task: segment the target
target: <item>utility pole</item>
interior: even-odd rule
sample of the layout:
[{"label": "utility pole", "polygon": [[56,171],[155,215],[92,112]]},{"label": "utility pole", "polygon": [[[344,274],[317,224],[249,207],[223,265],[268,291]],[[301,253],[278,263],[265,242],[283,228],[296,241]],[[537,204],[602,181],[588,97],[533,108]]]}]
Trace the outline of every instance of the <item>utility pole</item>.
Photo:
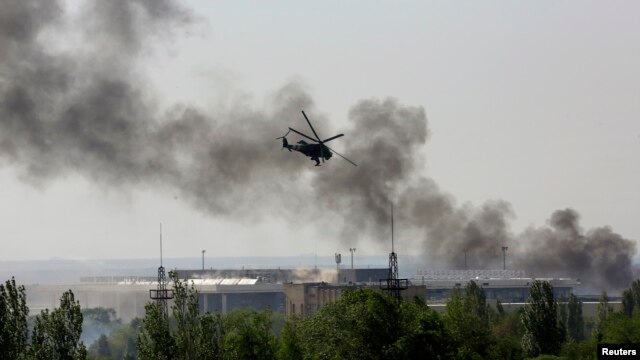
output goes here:
[{"label": "utility pole", "polygon": [[356,250],[356,248],[349,248],[349,250],[351,253],[351,267],[352,271],[354,269],[353,258],[353,254]]},{"label": "utility pole", "polygon": [[503,258],[503,270],[506,270],[506,252],[508,249],[508,247],[506,246],[502,246]]},{"label": "utility pole", "polygon": [[204,255],[206,251],[206,250],[203,249],[202,252],[202,270],[205,270],[204,259]]}]

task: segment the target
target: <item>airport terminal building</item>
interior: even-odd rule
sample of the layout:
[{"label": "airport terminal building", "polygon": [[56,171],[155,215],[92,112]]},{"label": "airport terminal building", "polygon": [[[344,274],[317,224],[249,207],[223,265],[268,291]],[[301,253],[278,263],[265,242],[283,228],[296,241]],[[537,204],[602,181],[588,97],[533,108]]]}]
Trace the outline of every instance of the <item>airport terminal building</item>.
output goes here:
[{"label": "airport terminal building", "polygon": [[410,283],[416,285],[420,284],[426,286],[426,298],[428,302],[444,302],[449,296],[452,288],[463,288],[470,281],[475,281],[485,292],[486,298],[490,300],[499,300],[504,303],[519,303],[527,301],[529,294],[529,288],[534,280],[540,280],[547,281],[553,286],[555,298],[567,298],[580,283],[577,279],[563,278],[535,278],[526,276],[524,271],[520,270],[422,270],[409,277]]},{"label": "airport terminal building", "polygon": [[[388,268],[339,269],[331,268],[300,269],[241,269],[219,270],[177,270],[178,277],[194,285],[198,292],[200,310],[225,314],[237,308],[266,309],[303,316],[313,313],[324,304],[338,300],[343,289],[365,287],[380,289],[380,280],[388,277]],[[566,297],[581,283],[577,279],[557,278],[539,278],[527,277],[523,271],[507,270],[424,270],[408,276],[408,289],[401,294],[405,298],[421,297],[429,304],[443,304],[454,288],[463,288],[471,279],[484,289],[488,300],[498,299],[504,303],[524,303],[528,298],[529,287],[534,280],[545,280],[551,283],[557,298]],[[98,276],[100,277],[82,277],[78,283],[66,285],[26,285],[28,304],[33,313],[45,308],[53,309],[58,306],[60,297],[64,291],[71,289],[83,308],[105,307],[115,309],[118,317],[124,321],[144,316],[144,305],[150,301],[150,290],[157,289],[157,277]]]}]

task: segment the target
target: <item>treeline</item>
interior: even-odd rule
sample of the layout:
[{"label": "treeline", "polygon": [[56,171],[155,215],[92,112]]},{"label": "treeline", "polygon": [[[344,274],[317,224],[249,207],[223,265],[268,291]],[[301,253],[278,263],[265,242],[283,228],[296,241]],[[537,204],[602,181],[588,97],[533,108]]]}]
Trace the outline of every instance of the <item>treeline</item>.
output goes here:
[{"label": "treeline", "polygon": [[75,300],[73,292],[69,290],[64,293],[60,300],[60,306],[52,311],[46,309],[32,319],[32,325],[29,327],[29,310],[26,304],[26,295],[24,286],[17,286],[14,278],[0,285],[0,358],[5,359],[87,359],[87,349],[80,340],[83,318],[79,302]]},{"label": "treeline", "polygon": [[522,308],[507,315],[499,301],[491,307],[486,300],[484,291],[473,280],[462,289],[454,289],[442,314],[436,312],[419,299],[397,302],[385,294],[371,289],[345,289],[340,300],[322,307],[314,314],[302,319],[268,311],[235,310],[225,316],[199,312],[197,290],[171,273],[174,295],[171,307],[165,310],[159,303],[147,303],[145,317],[124,325],[117,321],[112,311],[101,309],[85,311],[85,324],[88,317],[110,329],[108,335],[103,334],[87,349],[80,339],[83,314],[71,291],[64,292],[58,309],[29,318],[24,286],[16,286],[14,278],[0,286],[0,354],[7,359],[313,359],[546,359],[596,359],[597,343],[640,343],[640,280],[634,281],[629,289],[624,291],[621,311],[614,311],[609,304],[606,293],[602,294],[595,318],[585,318],[582,313],[582,304],[573,294],[567,299],[556,299],[548,282],[536,281],[531,285],[529,302]]}]

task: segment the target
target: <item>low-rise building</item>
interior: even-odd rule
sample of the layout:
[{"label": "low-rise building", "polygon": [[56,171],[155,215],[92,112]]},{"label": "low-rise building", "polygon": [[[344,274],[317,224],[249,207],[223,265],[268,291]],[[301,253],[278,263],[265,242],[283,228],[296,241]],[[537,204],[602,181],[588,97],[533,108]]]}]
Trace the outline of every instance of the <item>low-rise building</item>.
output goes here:
[{"label": "low-rise building", "polygon": [[[332,284],[322,282],[316,283],[284,284],[284,291],[286,298],[285,314],[288,316],[295,315],[301,318],[304,318],[316,312],[319,308],[328,303],[332,303],[337,301],[341,298],[342,293],[345,289],[370,288],[381,291],[380,287],[372,283]],[[415,296],[424,300],[425,290],[425,286],[421,285],[413,285],[400,292],[403,299],[412,300]]]},{"label": "low-rise building", "polygon": [[484,290],[487,299],[499,300],[503,302],[526,302],[529,295],[529,289],[534,280],[540,280],[547,281],[553,286],[555,298],[568,298],[574,288],[580,285],[579,280],[567,278],[542,278],[528,277],[523,270],[424,270],[408,277],[411,284],[416,285],[425,285],[427,293],[426,297],[428,302],[441,302],[447,299],[454,288],[462,289],[469,281],[473,281]]}]

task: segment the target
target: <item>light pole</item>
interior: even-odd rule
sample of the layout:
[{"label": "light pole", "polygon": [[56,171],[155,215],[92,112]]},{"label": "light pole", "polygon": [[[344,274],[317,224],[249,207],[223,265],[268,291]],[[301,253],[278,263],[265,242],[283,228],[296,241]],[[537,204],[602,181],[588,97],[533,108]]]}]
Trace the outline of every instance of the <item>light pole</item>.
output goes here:
[{"label": "light pole", "polygon": [[205,270],[204,261],[204,255],[206,250],[203,249],[202,252],[202,270]]},{"label": "light pole", "polygon": [[506,252],[508,249],[508,247],[506,246],[502,246],[503,258],[503,270],[506,270]]},{"label": "light pole", "polygon": [[351,253],[351,267],[352,271],[354,269],[353,260],[353,254],[356,250],[356,248],[349,248],[349,250]]}]

